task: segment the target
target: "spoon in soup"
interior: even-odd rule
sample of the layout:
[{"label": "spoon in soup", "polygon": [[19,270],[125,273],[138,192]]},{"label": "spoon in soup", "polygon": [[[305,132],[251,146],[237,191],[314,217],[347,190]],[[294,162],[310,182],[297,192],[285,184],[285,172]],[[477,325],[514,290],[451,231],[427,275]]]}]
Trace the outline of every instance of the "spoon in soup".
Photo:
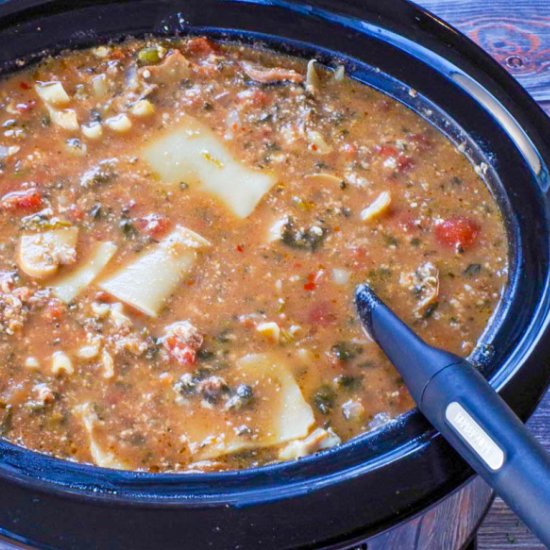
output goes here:
[{"label": "spoon in soup", "polygon": [[550,549],[550,456],[535,439],[516,415],[479,372],[465,359],[427,344],[421,339],[382,302],[367,284],[356,287],[356,305],[363,327],[381,348],[400,373],[419,409],[446,440],[461,456],[503,499]]}]

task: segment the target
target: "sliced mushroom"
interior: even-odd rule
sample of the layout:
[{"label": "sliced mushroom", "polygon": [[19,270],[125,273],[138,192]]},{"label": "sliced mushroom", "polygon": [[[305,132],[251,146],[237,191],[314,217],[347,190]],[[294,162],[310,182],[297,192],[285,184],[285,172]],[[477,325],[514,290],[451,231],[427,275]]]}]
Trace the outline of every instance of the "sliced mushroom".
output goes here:
[{"label": "sliced mushroom", "polygon": [[400,284],[408,288],[413,292],[417,299],[417,303],[413,312],[417,318],[425,318],[429,316],[437,306],[439,293],[439,271],[433,263],[426,262],[418,267],[413,273],[401,274],[400,280]]},{"label": "sliced mushroom", "polygon": [[76,244],[78,236],[78,228],[74,227],[58,229],[38,233],[23,235],[20,240],[17,260],[19,266],[27,275],[39,279],[43,279],[54,274],[58,269],[60,265],[65,265],[73,263],[76,259]]}]

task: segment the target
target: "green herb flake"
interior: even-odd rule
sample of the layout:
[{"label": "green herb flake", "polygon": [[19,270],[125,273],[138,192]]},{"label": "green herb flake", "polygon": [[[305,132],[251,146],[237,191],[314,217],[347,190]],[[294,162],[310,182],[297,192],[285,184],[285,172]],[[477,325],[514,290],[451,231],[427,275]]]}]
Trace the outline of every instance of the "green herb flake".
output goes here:
[{"label": "green herb flake", "polygon": [[316,391],[313,397],[313,402],[315,406],[322,414],[327,415],[331,412],[332,408],[333,408],[336,395],[334,391],[331,387],[327,385],[323,385]]},{"label": "green herb flake", "polygon": [[332,346],[331,351],[334,356],[341,362],[347,362],[355,358],[363,352],[363,348],[359,345],[352,342],[341,341]]},{"label": "green herb flake", "polygon": [[361,377],[356,376],[344,375],[340,375],[336,380],[337,386],[348,391],[353,391],[359,389],[361,386],[362,381]]}]

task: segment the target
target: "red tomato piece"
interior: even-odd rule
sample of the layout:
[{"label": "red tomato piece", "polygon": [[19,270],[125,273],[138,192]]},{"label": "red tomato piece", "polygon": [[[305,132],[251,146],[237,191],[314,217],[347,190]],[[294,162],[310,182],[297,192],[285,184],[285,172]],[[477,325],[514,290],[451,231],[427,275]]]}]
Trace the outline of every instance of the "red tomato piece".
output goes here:
[{"label": "red tomato piece", "polygon": [[36,211],[42,206],[42,197],[40,193],[36,188],[18,191],[14,191],[6,194],[0,200],[0,207],[9,211],[23,210],[30,211]]},{"label": "red tomato piece", "polygon": [[192,54],[199,56],[207,56],[211,54],[219,51],[219,47],[214,43],[205,37],[196,37],[191,39],[187,43],[187,50]]},{"label": "red tomato piece", "polygon": [[304,285],[304,289],[307,291],[311,291],[315,290],[316,286],[316,275],[315,273],[311,273],[307,275],[306,282]]},{"label": "red tomato piece", "polygon": [[54,322],[60,321],[62,317],[64,312],[64,308],[62,302],[56,299],[51,299],[48,303],[45,310],[45,316],[49,321]]},{"label": "red tomato piece", "polygon": [[26,82],[22,81],[19,83],[19,87],[23,90],[30,90],[32,86]]},{"label": "red tomato piece", "polygon": [[149,215],[139,218],[134,222],[138,230],[154,238],[159,237],[166,233],[170,225],[169,220],[165,217],[158,214],[149,214]]},{"label": "red tomato piece", "polygon": [[409,171],[410,169],[414,167],[415,162],[414,161],[411,157],[403,155],[399,155],[397,159],[397,170],[401,173]]},{"label": "red tomato piece", "polygon": [[179,343],[174,340],[174,344],[170,351],[171,356],[179,363],[183,365],[194,365],[196,361],[196,356],[197,350],[192,347],[188,345],[184,345]]},{"label": "red tomato piece", "polygon": [[474,245],[480,232],[480,225],[473,220],[462,216],[458,216],[442,221],[435,226],[435,236],[439,243],[447,247],[455,248],[464,250]]},{"label": "red tomato piece", "polygon": [[105,402],[109,405],[115,405],[119,403],[123,398],[125,396],[125,392],[119,388],[115,385],[109,385],[105,397]]},{"label": "red tomato piece", "polygon": [[172,358],[181,365],[186,366],[194,365],[196,361],[198,351],[203,343],[203,337],[195,327],[188,321],[178,321],[165,328],[165,335],[162,339],[162,344]]},{"label": "red tomato piece", "polygon": [[394,146],[385,144],[383,145],[379,145],[374,148],[375,152],[381,156],[383,158],[395,157],[399,156],[399,150]]},{"label": "red tomato piece", "polygon": [[114,49],[110,52],[109,57],[109,59],[114,60],[120,60],[124,59],[126,55],[122,49]]}]

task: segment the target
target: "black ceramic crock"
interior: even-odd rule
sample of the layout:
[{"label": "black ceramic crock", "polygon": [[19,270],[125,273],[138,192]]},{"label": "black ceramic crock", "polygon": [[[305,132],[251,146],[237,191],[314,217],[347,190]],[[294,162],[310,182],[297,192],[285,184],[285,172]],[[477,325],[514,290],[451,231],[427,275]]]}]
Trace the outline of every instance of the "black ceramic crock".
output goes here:
[{"label": "black ceramic crock", "polygon": [[[205,33],[219,38],[253,41],[334,64],[344,61],[350,74],[407,104],[457,143],[478,167],[504,211],[510,245],[510,280],[499,308],[472,357],[522,419],[529,417],[550,380],[549,295],[550,216],[549,207],[550,123],[532,99],[501,67],[465,37],[427,12],[403,0],[319,0],[287,2],[280,0],[16,0],[0,4],[0,66],[5,73],[16,68],[20,59],[33,60],[45,50],[87,46],[128,35]],[[461,485],[473,473],[417,412],[413,410],[395,422],[334,449],[294,462],[237,472],[174,475],[114,471],[55,459],[0,441],[0,533],[37,547],[63,549],[233,549],[342,548],[399,522],[428,507]]]}]

